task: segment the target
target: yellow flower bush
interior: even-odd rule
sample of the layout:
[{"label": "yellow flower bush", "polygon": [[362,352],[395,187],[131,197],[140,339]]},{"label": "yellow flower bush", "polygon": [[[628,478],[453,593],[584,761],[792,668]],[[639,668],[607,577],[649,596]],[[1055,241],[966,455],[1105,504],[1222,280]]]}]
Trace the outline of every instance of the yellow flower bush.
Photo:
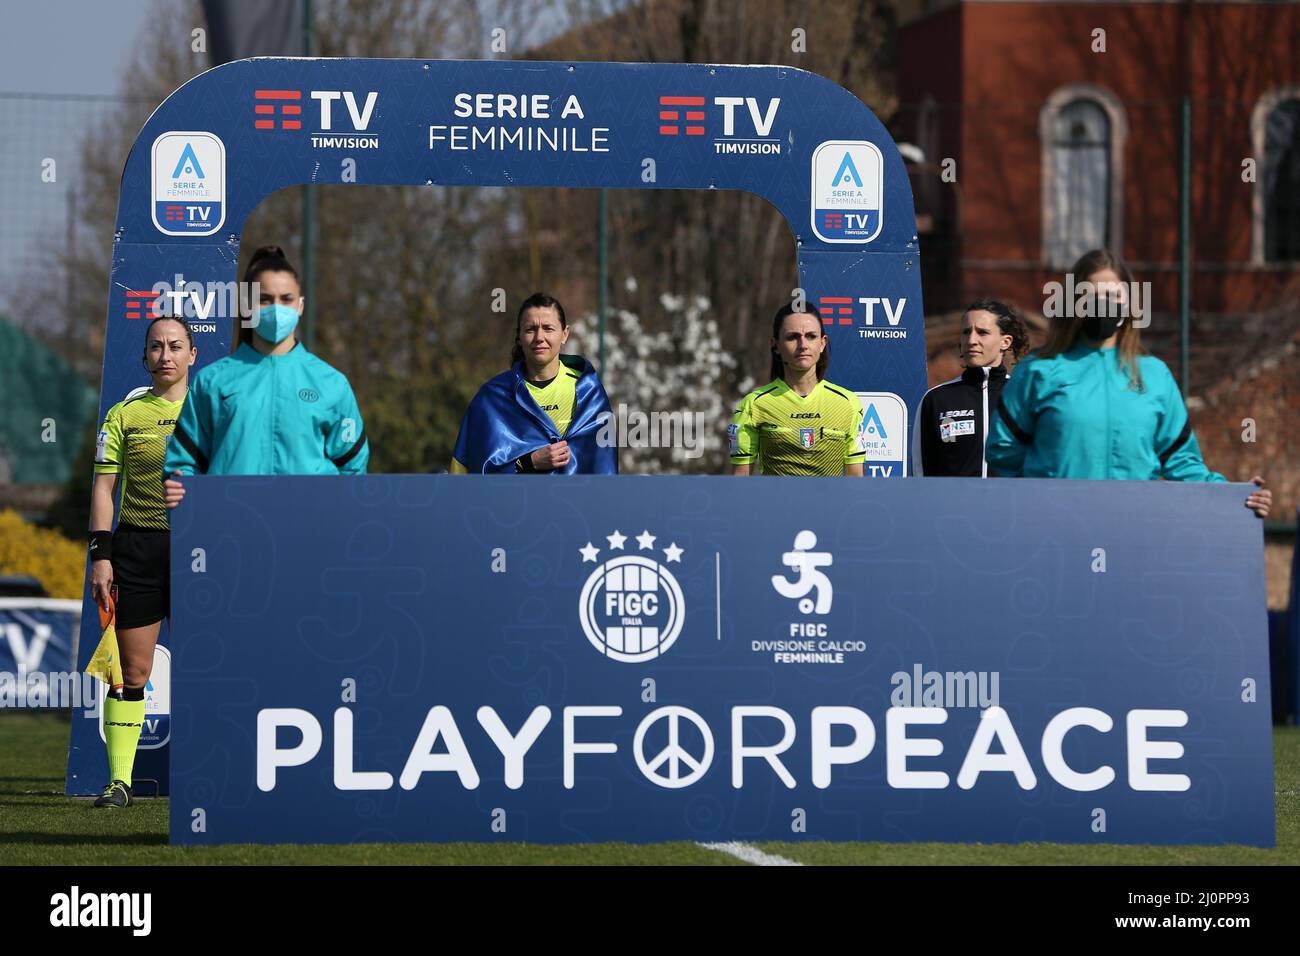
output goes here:
[{"label": "yellow flower bush", "polygon": [[82,597],[85,571],[86,550],[84,546],[69,540],[57,532],[40,528],[26,521],[14,510],[0,511],[0,574],[27,575],[37,578],[51,597],[77,599]]}]

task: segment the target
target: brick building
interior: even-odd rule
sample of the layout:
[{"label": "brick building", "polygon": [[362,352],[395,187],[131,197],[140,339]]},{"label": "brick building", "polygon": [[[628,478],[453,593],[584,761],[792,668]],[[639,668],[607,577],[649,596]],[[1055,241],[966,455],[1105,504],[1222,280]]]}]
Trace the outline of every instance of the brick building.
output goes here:
[{"label": "brick building", "polygon": [[1300,4],[1197,2],[1084,3],[921,1],[900,3],[897,137],[920,147],[931,165],[955,159],[954,184],[934,175],[919,177],[917,204],[932,216],[933,281],[926,298],[939,312],[980,291],[1031,301],[1083,251],[1101,244],[1118,250],[1153,288],[1156,312],[1176,314],[1179,253],[1179,195],[1184,94],[1191,101],[1192,299],[1194,311],[1233,315],[1272,308],[1300,271],[1300,40]]},{"label": "brick building", "polygon": [[[1184,98],[1190,122],[1190,324],[1186,396],[1209,465],[1237,481],[1262,471],[1274,489],[1278,521],[1293,523],[1300,498],[1300,459],[1294,437],[1300,430],[1300,66],[1300,4],[1290,3],[1194,2],[982,2],[978,0],[900,0],[897,48],[899,108],[892,125],[897,140],[915,145],[922,156],[913,166],[927,313],[948,314],[977,295],[991,294],[1015,302],[1032,315],[1043,309],[1043,283],[1059,279],[1081,252],[1101,244],[1117,250],[1151,288],[1151,323],[1143,343],[1181,376],[1179,307],[1180,183],[1184,158]],[[1293,536],[1272,537],[1269,552],[1271,603],[1286,602],[1279,586]],[[939,320],[930,328],[933,378],[948,370],[953,323]]]}]

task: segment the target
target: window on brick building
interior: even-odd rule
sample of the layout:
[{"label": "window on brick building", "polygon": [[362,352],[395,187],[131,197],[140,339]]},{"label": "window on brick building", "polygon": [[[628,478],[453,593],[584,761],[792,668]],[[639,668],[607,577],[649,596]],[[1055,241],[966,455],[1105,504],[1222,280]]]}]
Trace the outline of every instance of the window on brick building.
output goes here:
[{"label": "window on brick building", "polygon": [[1098,84],[1076,83],[1060,87],[1049,95],[1040,113],[1039,128],[1041,152],[1042,256],[1049,268],[1066,269],[1084,252],[1102,247],[1123,253],[1123,159],[1128,136],[1128,124],[1125,106],[1111,91]]},{"label": "window on brick building", "polygon": [[1089,250],[1109,246],[1111,237],[1112,147],[1111,123],[1106,110],[1095,99],[1080,97],[1064,103],[1057,108],[1051,122],[1049,210],[1049,257],[1053,264],[1064,267]]},{"label": "window on brick building", "polygon": [[1280,101],[1268,111],[1264,122],[1263,163],[1258,175],[1262,191],[1264,260],[1269,262],[1300,261],[1300,97]]}]

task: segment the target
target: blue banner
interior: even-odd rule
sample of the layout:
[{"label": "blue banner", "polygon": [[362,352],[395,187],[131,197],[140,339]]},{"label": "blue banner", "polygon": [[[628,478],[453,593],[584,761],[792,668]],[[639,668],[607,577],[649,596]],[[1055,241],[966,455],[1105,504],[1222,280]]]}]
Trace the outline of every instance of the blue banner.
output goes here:
[{"label": "blue banner", "polygon": [[39,598],[0,598],[0,708],[69,708],[76,702],[92,699],[92,688],[81,686],[81,678],[73,673],[72,658],[81,607],[80,601]]},{"label": "blue banner", "polygon": [[372,476],[195,478],[173,520],[174,704],[171,834],[172,842],[854,840],[1274,845],[1274,792],[1261,524],[1243,505],[1249,486],[1142,482],[924,480],[868,483],[831,479]]}]

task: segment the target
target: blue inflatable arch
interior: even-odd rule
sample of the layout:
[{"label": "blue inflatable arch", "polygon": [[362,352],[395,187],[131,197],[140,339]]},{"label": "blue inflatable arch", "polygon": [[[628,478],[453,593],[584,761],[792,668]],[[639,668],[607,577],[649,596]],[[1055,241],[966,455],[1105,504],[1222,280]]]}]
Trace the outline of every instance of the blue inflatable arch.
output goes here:
[{"label": "blue inflatable arch", "polygon": [[[195,78],[167,98],[141,130],[124,169],[114,241],[99,414],[140,384],[141,334],[152,303],[181,276],[187,289],[202,290],[235,281],[243,223],[260,202],[278,189],[305,183],[341,183],[345,159],[354,159],[356,184],[744,190],[764,198],[782,213],[796,239],[800,285],[834,340],[836,382],[859,392],[878,433],[866,467],[872,477],[905,475],[910,425],[927,383],[919,261],[912,196],[903,161],[883,124],[852,94],[818,75],[782,66],[261,58],[225,64]],[[69,792],[92,793],[105,780],[106,762],[92,720],[77,720],[69,764]],[[200,365],[230,352],[234,298],[200,292],[213,311],[196,323]],[[165,765],[166,735],[163,727],[141,753],[138,776],[166,780]],[[85,598],[79,662],[84,666],[98,639],[96,609]]]}]

